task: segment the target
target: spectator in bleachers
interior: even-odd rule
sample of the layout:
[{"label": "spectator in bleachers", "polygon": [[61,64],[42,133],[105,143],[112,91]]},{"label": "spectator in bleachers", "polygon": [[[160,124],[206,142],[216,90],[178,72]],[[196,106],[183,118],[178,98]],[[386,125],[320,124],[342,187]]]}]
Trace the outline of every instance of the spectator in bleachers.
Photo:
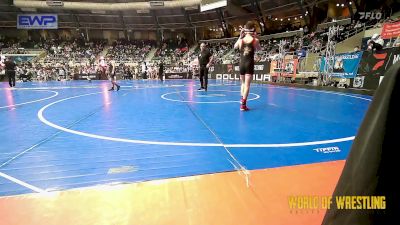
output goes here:
[{"label": "spectator in bleachers", "polygon": [[143,79],[147,79],[147,74],[148,68],[146,64],[146,62],[142,62],[141,68],[142,78]]},{"label": "spectator in bleachers", "polygon": [[400,47],[400,36],[398,36],[394,42],[393,45],[393,47]]},{"label": "spectator in bleachers", "polygon": [[298,69],[300,71],[302,71],[304,67],[304,61],[305,63],[304,58],[305,58],[307,54],[305,49],[304,48],[300,48],[297,50],[298,66],[299,64]]},{"label": "spectator in bleachers", "polygon": [[379,34],[375,34],[371,37],[370,41],[369,39],[367,43],[368,47],[368,50],[377,51],[383,50],[382,49],[384,44],[384,40],[381,38]]},{"label": "spectator in bleachers", "polygon": [[4,68],[5,56],[1,54],[1,51],[0,53],[0,73]]},{"label": "spectator in bleachers", "polygon": [[162,81],[163,81],[164,71],[164,64],[162,60],[161,60],[158,66],[159,66],[158,75],[159,79]]},{"label": "spectator in bleachers", "polygon": [[112,47],[108,50],[107,56],[111,58],[119,64],[120,63],[130,63],[140,61],[147,57],[147,56],[151,49],[154,44],[153,41],[148,41],[136,40],[132,41],[124,40],[118,40],[114,42]]}]

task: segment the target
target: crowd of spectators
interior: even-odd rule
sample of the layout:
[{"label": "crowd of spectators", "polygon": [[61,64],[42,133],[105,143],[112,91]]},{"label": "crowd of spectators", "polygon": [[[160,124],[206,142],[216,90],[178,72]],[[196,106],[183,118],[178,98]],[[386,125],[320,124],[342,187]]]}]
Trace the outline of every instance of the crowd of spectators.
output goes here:
[{"label": "crowd of spectators", "polygon": [[[157,45],[155,41],[136,40],[132,41],[124,40],[118,40],[108,46],[106,40],[92,40],[88,42],[83,39],[68,41],[56,39],[42,40],[35,43],[35,47],[44,50],[47,54],[43,58],[19,65],[17,73],[24,78],[43,80],[52,80],[71,79],[77,74],[93,74],[99,72],[98,60],[101,55],[105,56],[108,62],[115,64],[116,72],[126,78],[140,78],[144,71],[142,64],[153,48]],[[260,40],[261,50],[255,54],[255,62],[263,62],[275,60],[282,58],[280,49],[287,54],[292,54],[302,58],[308,53],[316,53],[323,56],[328,37],[329,27],[310,32],[306,26],[301,28],[303,30],[302,35],[289,37]],[[173,71],[185,71],[199,55],[199,48],[192,48],[184,38],[164,40],[156,50],[152,62],[149,62],[145,69],[150,78],[154,78],[158,65],[162,61],[169,68],[174,68]],[[214,64],[231,63],[238,63],[240,56],[239,51],[232,48],[234,40],[228,39],[224,41],[208,42],[208,46],[214,56]],[[372,27],[381,27],[384,22],[391,22],[388,18],[374,21],[353,20],[350,24],[336,26],[338,31],[333,38],[334,42],[339,42],[362,30],[367,26]],[[0,54],[27,54],[23,44],[13,39],[6,40],[0,39]],[[367,43],[370,48],[376,49],[378,45],[394,47],[400,46],[400,37],[381,44],[382,40],[375,36]],[[365,50],[358,47],[359,50]]]},{"label": "crowd of spectators", "polygon": [[170,39],[164,40],[161,44],[161,45],[156,51],[153,57],[154,61],[158,61],[163,60],[166,65],[169,65],[178,64],[182,62],[187,59],[189,51],[189,45],[188,41],[184,38],[178,36],[178,38],[176,39]]},{"label": "crowd of spectators", "polygon": [[16,40],[12,39],[8,40],[0,40],[0,49],[2,53],[7,54],[25,54],[29,53],[21,46],[21,43]]},{"label": "crowd of spectators", "polygon": [[95,40],[90,42],[66,41],[59,44],[53,43],[48,43],[44,46],[47,52],[46,58],[42,59],[44,64],[48,64],[52,65],[58,63],[68,64],[72,66],[76,64],[94,64],[97,56],[103,51],[107,41],[101,40]]},{"label": "crowd of spectators", "polygon": [[155,41],[137,40],[132,41],[126,40],[116,40],[108,50],[106,57],[113,59],[117,64],[123,63],[127,63],[132,62],[141,61],[146,58],[151,50],[151,48],[155,46],[156,45]]}]

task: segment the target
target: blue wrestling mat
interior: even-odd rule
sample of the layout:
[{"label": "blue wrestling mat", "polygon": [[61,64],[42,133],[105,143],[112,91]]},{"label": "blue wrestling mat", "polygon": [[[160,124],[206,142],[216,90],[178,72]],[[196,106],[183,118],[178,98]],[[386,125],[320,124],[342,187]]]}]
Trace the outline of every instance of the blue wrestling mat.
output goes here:
[{"label": "blue wrestling mat", "polygon": [[84,82],[80,81],[36,83],[17,83],[17,89],[11,90],[4,85],[0,89],[0,137],[2,141],[0,148],[0,196],[12,195],[49,190],[61,190],[113,183],[135,182],[166,178],[240,170],[248,170],[305,164],[345,159],[371,100],[369,96],[256,84],[251,87],[248,103],[250,111],[245,112],[239,111],[240,83],[210,80],[208,92],[197,92],[198,82],[190,80],[178,81],[121,81],[122,90],[109,93],[109,82],[103,81]]}]

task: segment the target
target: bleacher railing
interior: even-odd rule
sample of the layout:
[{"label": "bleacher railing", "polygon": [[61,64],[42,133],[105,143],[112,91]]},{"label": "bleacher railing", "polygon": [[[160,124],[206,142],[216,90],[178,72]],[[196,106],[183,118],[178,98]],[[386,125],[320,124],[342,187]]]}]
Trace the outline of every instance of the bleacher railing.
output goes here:
[{"label": "bleacher railing", "polygon": [[[284,32],[274,34],[259,36],[259,40],[266,40],[280,38],[296,36],[302,36],[304,33],[303,29],[298,29],[300,30]],[[215,39],[201,40],[198,42],[211,43],[215,43],[228,42],[237,40],[238,37],[235,37],[231,38]]]}]

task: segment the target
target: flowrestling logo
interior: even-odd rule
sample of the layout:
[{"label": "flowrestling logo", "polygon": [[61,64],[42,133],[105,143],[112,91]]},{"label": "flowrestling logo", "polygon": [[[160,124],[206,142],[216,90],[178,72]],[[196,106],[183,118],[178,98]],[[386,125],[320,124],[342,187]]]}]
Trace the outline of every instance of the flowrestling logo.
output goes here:
[{"label": "flowrestling logo", "polygon": [[58,29],[58,16],[55,14],[19,14],[17,20],[17,28],[20,29]]},{"label": "flowrestling logo", "polygon": [[377,20],[381,19],[382,17],[382,13],[380,12],[359,12],[360,18],[361,19]]},{"label": "flowrestling logo", "polygon": [[336,153],[341,152],[340,148],[336,146],[334,147],[330,147],[320,148],[312,149],[315,151],[319,153],[329,154],[330,153]]}]

